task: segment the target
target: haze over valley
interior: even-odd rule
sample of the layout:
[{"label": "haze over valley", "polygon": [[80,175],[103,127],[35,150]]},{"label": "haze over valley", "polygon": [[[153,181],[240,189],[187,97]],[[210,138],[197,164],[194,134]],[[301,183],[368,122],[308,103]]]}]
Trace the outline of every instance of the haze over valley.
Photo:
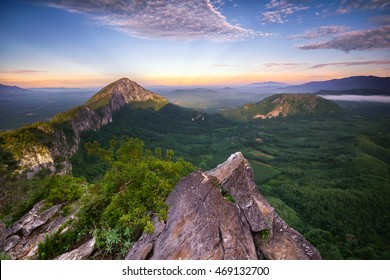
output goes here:
[{"label": "haze over valley", "polygon": [[[259,83],[230,87],[204,87],[200,88],[184,87],[174,87],[150,86],[149,89],[164,96],[172,103],[183,107],[195,109],[211,113],[216,113],[228,109],[236,108],[249,103],[256,103],[273,94],[280,93],[308,93],[317,94],[327,99],[338,101],[360,101],[390,103],[390,85],[389,78],[367,77],[351,77],[342,79],[322,82],[308,83],[301,85],[291,86],[287,84],[273,82]],[[56,114],[83,104],[99,89],[91,88],[84,89],[74,88],[36,88],[24,89],[16,87],[1,85],[0,90],[0,130],[6,130],[15,129],[21,126],[39,121],[48,121]]]}]

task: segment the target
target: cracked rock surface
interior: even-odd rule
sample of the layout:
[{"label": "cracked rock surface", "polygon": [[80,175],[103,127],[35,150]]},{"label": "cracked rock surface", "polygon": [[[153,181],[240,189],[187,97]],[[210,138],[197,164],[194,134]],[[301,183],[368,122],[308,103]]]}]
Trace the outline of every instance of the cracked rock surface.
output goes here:
[{"label": "cracked rock surface", "polygon": [[[129,252],[125,259],[213,259],[217,260],[242,259],[321,259],[319,252],[300,234],[286,224],[258,191],[253,180],[252,170],[247,160],[239,153],[234,153],[227,161],[216,168],[207,172],[196,171],[181,180],[175,187],[168,197],[166,202],[169,206],[168,218],[165,223],[154,219],[155,231],[151,234],[143,234],[140,239]],[[233,197],[234,203],[228,197],[224,197],[222,190],[227,192]]]}]

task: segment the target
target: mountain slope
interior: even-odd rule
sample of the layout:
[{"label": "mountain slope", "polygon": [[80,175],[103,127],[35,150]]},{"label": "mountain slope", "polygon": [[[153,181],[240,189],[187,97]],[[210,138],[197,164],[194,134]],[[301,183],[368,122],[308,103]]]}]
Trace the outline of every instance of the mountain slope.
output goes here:
[{"label": "mountain slope", "polygon": [[262,119],[266,119],[278,117],[300,116],[329,114],[339,110],[338,106],[332,102],[315,95],[307,94],[275,94],[257,103],[252,104],[248,104],[243,107],[236,109],[223,111],[221,114],[230,119],[243,120]]},{"label": "mountain slope", "polygon": [[80,140],[81,134],[88,131],[97,131],[103,126],[113,121],[112,116],[114,112],[118,111],[125,106],[129,106],[132,108],[149,108],[153,110],[158,110],[169,103],[166,99],[143,88],[136,83],[126,78],[123,78],[102,89],[83,105],[72,109],[63,113],[58,114],[49,122],[42,122],[23,127],[17,130],[0,134],[0,142],[1,154],[12,155],[12,166],[5,164],[5,168],[9,170],[13,170],[18,173],[23,172],[27,172],[27,177],[32,177],[43,169],[47,169],[54,173],[67,174],[71,172],[72,168],[70,161],[71,156],[77,151]]},{"label": "mountain slope", "polygon": [[322,90],[339,90],[362,89],[373,89],[382,90],[390,93],[390,77],[363,76],[354,76],[345,78],[338,79],[334,79],[326,81],[321,81],[311,82],[300,85],[286,87],[282,89],[283,92],[288,93],[303,93],[316,92]]},{"label": "mountain slope", "polygon": [[[117,110],[125,104],[129,104],[131,103],[135,105],[135,107],[149,107],[148,104],[155,108],[155,109],[159,109],[166,104],[167,104],[167,100],[161,96],[145,89],[136,83],[132,81],[127,78],[124,78],[112,83],[105,87],[97,93],[89,100],[87,101],[85,105],[94,110],[100,109],[109,104],[113,111]],[[142,105],[139,103],[143,103],[145,102],[147,103]]]},{"label": "mountain slope", "polygon": [[350,95],[369,96],[375,95],[378,96],[388,96],[390,95],[390,91],[381,90],[379,89],[371,89],[364,88],[360,89],[356,89],[340,90],[321,90],[315,93],[317,95]]}]

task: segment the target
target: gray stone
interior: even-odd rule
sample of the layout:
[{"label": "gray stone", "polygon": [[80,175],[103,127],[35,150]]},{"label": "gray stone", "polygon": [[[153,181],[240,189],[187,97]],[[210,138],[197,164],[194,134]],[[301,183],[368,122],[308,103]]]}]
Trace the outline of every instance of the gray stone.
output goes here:
[{"label": "gray stone", "polygon": [[41,201],[35,205],[31,210],[12,226],[13,233],[17,233],[20,229],[24,236],[28,236],[32,231],[46,223],[50,219],[58,213],[63,205],[56,205],[51,207],[42,213],[40,211],[44,205],[44,202]]},{"label": "gray stone", "polygon": [[[169,209],[166,223],[159,222],[154,220],[155,230],[151,235],[143,234],[140,239],[129,252],[125,259],[215,259],[219,260],[230,259],[321,259],[319,252],[300,234],[289,226],[279,217],[274,209],[258,191],[254,182],[252,170],[247,160],[239,153],[234,153],[227,161],[216,168],[207,172],[197,171],[182,179],[175,187],[168,197],[167,202]],[[234,198],[235,204],[222,197],[221,189],[229,193]]]},{"label": "gray stone", "polygon": [[41,212],[45,204],[43,200],[34,205],[32,209],[5,231],[10,232],[12,236],[3,241],[3,249],[8,249],[7,253],[14,259],[35,259],[39,243],[45,240],[46,235],[51,235],[61,227],[68,220],[72,218],[77,208],[75,207],[71,214],[66,217],[60,215],[61,205],[55,205],[46,210]]},{"label": "gray stone", "polygon": [[245,215],[252,230],[256,246],[261,252],[266,259],[321,259],[319,252],[299,233],[295,230],[289,227],[278,215],[274,209],[262,195],[257,190],[253,178],[252,170],[248,161],[239,152],[230,156],[228,160],[211,171],[207,172],[208,175],[216,177],[223,188],[231,194]]},{"label": "gray stone", "polygon": [[17,235],[13,235],[4,240],[3,245],[3,251],[7,252],[13,248],[19,243],[21,238]]},{"label": "gray stone", "polygon": [[154,223],[154,232],[151,234],[143,234],[139,240],[134,245],[127,254],[125,259],[130,260],[144,260],[149,258],[149,254],[151,253],[153,249],[154,243],[159,236],[165,228],[165,223],[160,221],[159,221],[156,216],[153,221]]},{"label": "gray stone", "polygon": [[57,258],[59,260],[81,260],[86,259],[90,256],[94,249],[95,242],[96,242],[95,238],[92,238],[92,239],[88,241],[76,249],[70,252],[66,253],[62,255]]},{"label": "gray stone", "polygon": [[[149,242],[147,243],[150,259],[200,259],[204,260],[211,259],[257,259],[256,251],[250,229],[245,219],[236,205],[229,201],[223,198],[218,188],[218,184],[215,178],[206,176],[202,171],[196,171],[183,179],[179,182],[169,196],[167,200],[169,207],[168,219],[164,229],[155,239],[154,245]],[[139,255],[141,260],[145,256],[145,253]],[[140,252],[140,244],[135,244]],[[146,238],[144,235],[141,240]]]}]

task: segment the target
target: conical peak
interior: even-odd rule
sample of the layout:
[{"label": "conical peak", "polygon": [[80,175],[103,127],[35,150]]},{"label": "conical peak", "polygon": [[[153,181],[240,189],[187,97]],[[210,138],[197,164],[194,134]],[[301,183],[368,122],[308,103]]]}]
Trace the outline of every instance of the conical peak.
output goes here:
[{"label": "conical peak", "polygon": [[125,104],[136,102],[140,102],[152,100],[154,102],[163,103],[167,103],[166,99],[159,95],[149,91],[145,89],[135,82],[125,77],[124,77],[108,85],[101,90],[92,97],[86,104],[86,105],[95,110],[111,104],[112,109],[115,111],[121,107]]}]

